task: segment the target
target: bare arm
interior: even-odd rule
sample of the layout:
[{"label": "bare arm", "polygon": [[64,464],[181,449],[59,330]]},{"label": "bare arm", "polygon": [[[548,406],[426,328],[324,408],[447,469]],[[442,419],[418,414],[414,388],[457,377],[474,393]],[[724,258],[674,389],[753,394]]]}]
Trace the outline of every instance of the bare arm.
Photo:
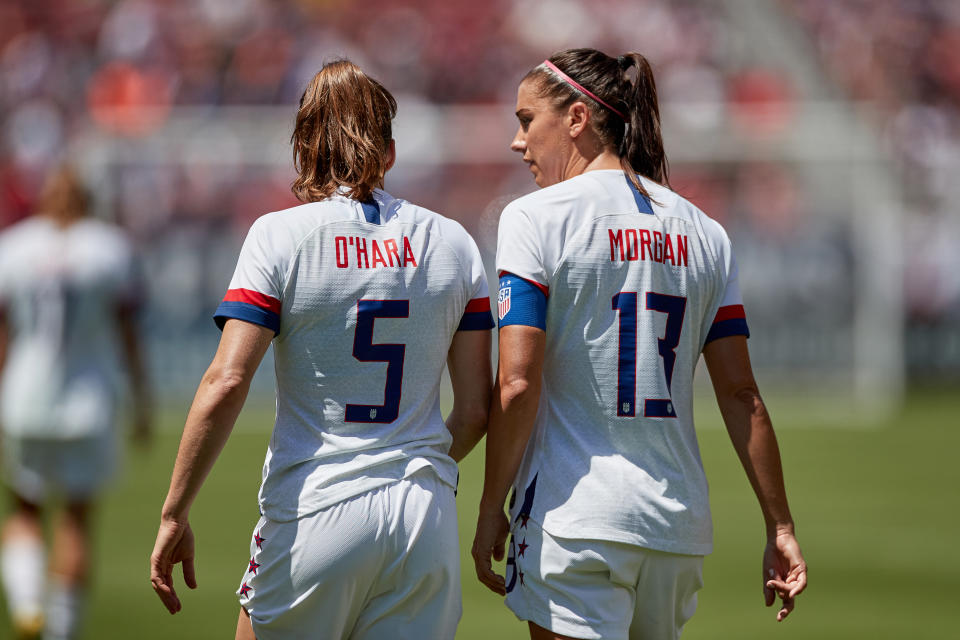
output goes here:
[{"label": "bare arm", "polygon": [[189,510],[201,486],[226,442],[244,402],[253,376],[273,337],[273,330],[231,318],[226,322],[217,353],[202,379],[187,417],[168,492],[161,514],[160,528],[151,560],[151,581],[157,594],[171,613],[179,612],[181,604],[173,587],[172,573],[174,564],[183,562],[184,580],[191,589],[196,587],[193,563],[193,536],[188,520]]},{"label": "bare arm", "polygon": [[519,325],[511,325],[501,329],[499,335],[500,355],[497,378],[491,403],[487,435],[485,477],[476,534],[472,551],[479,580],[493,591],[501,595],[505,593],[504,578],[493,573],[491,558],[502,561],[508,529],[508,523],[503,508],[509,490],[514,481],[533,428],[540,397],[545,341],[545,332],[537,328]]},{"label": "bare arm", "polygon": [[151,414],[152,410],[152,401],[146,375],[142,348],[137,328],[135,308],[123,304],[117,311],[117,322],[119,330],[121,346],[125,357],[126,367],[129,376],[133,405],[133,439],[140,444],[147,444],[152,434]]},{"label": "bare arm", "polygon": [[783,601],[777,621],[784,619],[794,608],[794,598],[806,588],[806,566],[794,533],[794,525],[787,501],[779,449],[770,418],[759,392],[752,371],[745,336],[731,336],[712,341],[704,349],[704,357],[711,377],[719,407],[732,443],[756,495],[764,518],[767,536],[767,546],[764,553],[763,572],[765,602],[770,607],[778,593]]},{"label": "bare arm", "polygon": [[458,331],[454,334],[447,361],[454,397],[453,407],[445,423],[454,438],[448,455],[458,462],[468,454],[485,434],[492,383],[492,375],[490,363],[491,333],[488,329],[471,331]]}]

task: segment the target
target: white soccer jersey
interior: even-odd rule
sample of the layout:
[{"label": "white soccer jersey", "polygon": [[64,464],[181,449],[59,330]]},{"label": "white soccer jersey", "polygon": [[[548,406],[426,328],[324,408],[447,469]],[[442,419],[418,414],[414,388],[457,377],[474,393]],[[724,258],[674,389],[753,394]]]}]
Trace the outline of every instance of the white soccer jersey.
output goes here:
[{"label": "white soccer jersey", "polygon": [[443,481],[455,487],[458,467],[447,454],[452,440],[439,408],[439,382],[455,330],[488,330],[493,327],[487,283],[477,246],[460,224],[378,190],[374,194],[375,206],[339,196],[262,216],[252,226],[241,251],[238,266],[216,317],[220,325],[233,317],[273,329],[278,411],[263,470],[260,504],[263,515],[277,521],[290,520],[410,475],[424,466],[432,466]]},{"label": "white soccer jersey", "polygon": [[711,550],[712,530],[707,487],[695,435],[692,411],[692,384],[695,366],[706,341],[747,331],[730,243],[722,227],[674,192],[644,179],[652,204],[631,188],[622,171],[591,171],[516,200],[504,210],[499,224],[497,266],[502,278],[498,305],[502,324],[538,324],[528,319],[511,320],[511,313],[524,314],[519,293],[532,284],[546,294],[546,342],[542,393],[535,428],[516,480],[511,520],[522,523],[531,517],[554,536],[619,541],[673,553],[704,554]]},{"label": "white soccer jersey", "polygon": [[140,294],[131,246],[118,228],[95,219],[83,219],[63,229],[44,217],[31,217],[0,234],[0,304],[6,312],[10,331],[10,341],[2,380],[0,421],[7,433],[18,436],[44,438],[76,438],[94,435],[113,426],[117,401],[117,310],[120,305],[135,304]]}]

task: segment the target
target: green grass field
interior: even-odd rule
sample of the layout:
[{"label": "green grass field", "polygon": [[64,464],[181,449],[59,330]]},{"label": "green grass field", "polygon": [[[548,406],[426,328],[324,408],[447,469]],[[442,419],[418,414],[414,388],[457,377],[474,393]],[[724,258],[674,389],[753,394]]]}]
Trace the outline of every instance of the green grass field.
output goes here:
[{"label": "green grass field", "polygon": [[[903,413],[872,427],[849,428],[849,415],[840,423],[822,415],[811,419],[803,404],[768,400],[781,443],[789,493],[801,543],[810,567],[810,587],[787,622],[776,624],[774,610],[763,608],[759,574],[763,535],[760,513],[714,409],[698,411],[701,447],[711,486],[715,526],[715,553],[707,558],[699,608],[683,636],[687,640],[714,638],[955,638],[952,612],[960,585],[960,560],[954,549],[960,522],[960,474],[958,470],[960,393],[918,392],[911,395]],[[271,415],[261,407],[248,406],[191,513],[198,546],[198,590],[180,589],[184,611],[170,617],[152,591],[148,579],[148,559],[177,444],[184,407],[166,411],[155,445],[148,453],[129,451],[122,483],[108,495],[98,516],[97,567],[84,639],[232,638],[238,607],[234,593],[246,565],[250,532],[258,516],[255,500]],[[482,474],[482,450],[475,451],[462,465],[459,499],[465,609],[457,639],[526,638],[526,630],[495,596],[476,582],[469,553]],[[12,637],[0,599],[0,638]]]}]

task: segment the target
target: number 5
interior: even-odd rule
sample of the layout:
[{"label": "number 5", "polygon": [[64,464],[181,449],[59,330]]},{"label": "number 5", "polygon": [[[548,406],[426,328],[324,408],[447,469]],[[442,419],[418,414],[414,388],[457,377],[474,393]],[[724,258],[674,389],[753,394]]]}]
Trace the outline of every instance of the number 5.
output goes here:
[{"label": "number 5", "polygon": [[[621,417],[635,417],[636,385],[637,292],[620,292],[612,297],[612,309],[619,312],[619,333],[617,403],[617,415]],[[658,352],[663,362],[664,372],[667,389],[670,394],[676,355],[675,350],[679,343],[685,311],[686,298],[647,291],[645,298],[646,309],[668,314],[664,338],[658,337]],[[676,417],[672,399],[644,399],[644,417]]]},{"label": "number 5", "polygon": [[368,300],[360,299],[357,304],[357,317],[353,350],[353,357],[362,362],[387,362],[386,380],[384,391],[384,405],[347,404],[345,408],[345,421],[364,423],[391,423],[399,416],[399,406],[402,393],[402,382],[405,348],[404,344],[372,344],[375,318],[407,318],[409,314],[409,300]]}]

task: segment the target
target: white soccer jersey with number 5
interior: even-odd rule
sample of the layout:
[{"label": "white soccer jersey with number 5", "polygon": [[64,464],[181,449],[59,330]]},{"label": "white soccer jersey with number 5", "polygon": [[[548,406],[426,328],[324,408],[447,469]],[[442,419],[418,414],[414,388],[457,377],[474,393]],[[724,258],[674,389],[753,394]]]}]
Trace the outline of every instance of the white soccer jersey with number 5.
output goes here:
[{"label": "white soccer jersey with number 5", "polygon": [[274,521],[290,520],[401,478],[430,465],[444,481],[455,487],[458,468],[447,454],[452,440],[439,411],[439,382],[455,330],[490,330],[493,324],[484,270],[474,241],[458,223],[377,190],[372,204],[339,196],[263,216],[253,223],[242,249],[235,274],[215,317],[221,327],[231,317],[273,329],[278,411],[263,470],[260,503],[262,514]]},{"label": "white soccer jersey with number 5", "polygon": [[545,328],[546,342],[542,392],[535,429],[516,480],[512,521],[535,520],[554,536],[614,540],[674,553],[705,554],[711,550],[712,530],[707,487],[695,434],[692,409],[692,384],[695,366],[706,341],[730,335],[748,335],[730,243],[722,227],[674,192],[644,179],[652,203],[631,187],[622,171],[591,171],[513,201],[502,213],[498,237],[497,268],[501,275],[498,308],[502,326],[520,324]]}]

